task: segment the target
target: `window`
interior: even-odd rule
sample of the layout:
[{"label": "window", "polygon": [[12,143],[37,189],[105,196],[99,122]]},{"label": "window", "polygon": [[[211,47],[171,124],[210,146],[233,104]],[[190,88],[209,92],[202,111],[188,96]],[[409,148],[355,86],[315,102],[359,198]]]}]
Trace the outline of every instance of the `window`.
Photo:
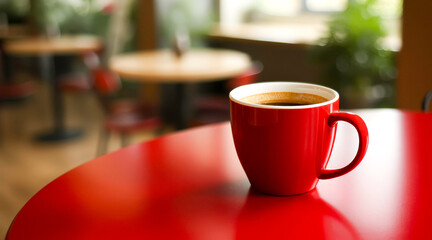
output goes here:
[{"label": "window", "polygon": [[[293,43],[313,43],[327,32],[327,22],[333,14],[344,10],[348,2],[353,0],[235,0],[220,0],[220,22],[214,29],[213,34],[238,38]],[[371,11],[377,11],[383,18],[388,35],[385,40],[386,48],[395,50],[400,49],[400,20],[402,5],[402,0],[376,0],[374,7]]]},{"label": "window", "polygon": [[271,15],[284,16],[282,15],[291,16],[300,14],[303,12],[330,12],[341,11],[346,7],[347,0],[294,0],[261,0],[260,3],[262,11]]},{"label": "window", "polygon": [[[349,0],[238,0],[234,1],[230,0],[220,0],[220,21],[226,23],[239,23],[252,19],[247,15],[255,15],[255,19],[263,19],[268,21],[275,17],[280,21],[280,17],[290,17],[290,18],[303,15],[328,15],[328,14],[344,10]],[[383,16],[390,18],[399,18],[401,11],[402,0],[377,0],[376,6],[376,10],[380,12]],[[256,15],[261,15],[257,18]]]},{"label": "window", "polygon": [[302,6],[300,0],[267,0],[263,1],[260,1],[259,6],[260,4],[259,10],[260,10],[264,13],[271,15],[282,16],[292,16],[298,14],[301,10]]},{"label": "window", "polygon": [[343,11],[347,3],[347,0],[324,0],[326,1],[320,0],[304,0],[305,9],[314,12],[330,12]]}]

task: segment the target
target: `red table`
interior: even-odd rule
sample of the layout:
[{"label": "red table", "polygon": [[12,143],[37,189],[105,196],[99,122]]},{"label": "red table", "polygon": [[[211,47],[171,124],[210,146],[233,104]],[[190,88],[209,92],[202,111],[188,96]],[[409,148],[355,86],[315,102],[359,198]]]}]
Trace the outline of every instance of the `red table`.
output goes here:
[{"label": "red table", "polygon": [[[302,195],[290,197],[278,197],[263,195],[252,190],[238,161],[233,145],[229,124],[225,123],[179,132],[128,147],[100,157],[66,173],[46,186],[25,205],[16,217],[9,230],[8,239],[287,239],[424,239],[432,239],[432,175],[432,114],[385,109],[354,111],[364,118],[370,130],[370,147],[363,162],[351,173],[333,180],[322,180],[315,191]],[[340,122],[333,154],[329,167],[337,167],[345,164],[355,155],[357,140],[356,131],[349,125]]]}]

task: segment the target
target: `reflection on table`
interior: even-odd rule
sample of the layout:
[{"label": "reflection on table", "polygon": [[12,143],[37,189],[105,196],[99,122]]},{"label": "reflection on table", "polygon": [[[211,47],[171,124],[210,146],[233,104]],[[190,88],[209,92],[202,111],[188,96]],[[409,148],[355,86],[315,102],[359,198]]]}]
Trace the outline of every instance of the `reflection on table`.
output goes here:
[{"label": "reflection on table", "polygon": [[[364,119],[369,129],[370,145],[364,160],[354,171],[337,179],[320,181],[316,190],[306,194],[288,197],[278,197],[261,194],[252,190],[240,165],[233,145],[229,122],[183,131],[124,148],[100,157],[72,170],[50,183],[29,200],[16,217],[10,228],[7,239],[41,238],[46,239],[93,239],[97,238],[122,239],[156,238],[173,239],[283,239],[287,238],[308,239],[431,239],[430,223],[432,195],[430,172],[432,168],[432,152],[429,145],[432,140],[432,114],[383,109],[354,111]],[[356,153],[357,133],[349,124],[339,123],[335,144],[329,167],[334,168],[345,165]]]},{"label": "reflection on table", "polygon": [[63,101],[57,78],[63,73],[58,70],[60,63],[65,55],[75,55],[89,51],[96,51],[102,49],[102,42],[97,38],[92,36],[80,35],[74,36],[66,36],[47,38],[27,38],[8,41],[4,44],[5,53],[12,55],[47,55],[52,56],[51,61],[50,77],[52,101],[54,116],[54,125],[52,130],[37,137],[37,139],[43,141],[54,141],[65,140],[77,137],[81,135],[81,131],[78,130],[66,129],[64,122]]},{"label": "reflection on table", "polygon": [[110,63],[111,70],[128,80],[135,81],[163,83],[162,104],[162,116],[166,124],[174,124],[178,130],[186,127],[191,110],[191,95],[190,84],[200,82],[208,82],[222,80],[234,77],[246,71],[252,65],[248,54],[232,50],[214,49],[203,49],[192,49],[184,53],[181,57],[177,57],[173,51],[166,49],[140,52],[121,55],[113,57]]}]

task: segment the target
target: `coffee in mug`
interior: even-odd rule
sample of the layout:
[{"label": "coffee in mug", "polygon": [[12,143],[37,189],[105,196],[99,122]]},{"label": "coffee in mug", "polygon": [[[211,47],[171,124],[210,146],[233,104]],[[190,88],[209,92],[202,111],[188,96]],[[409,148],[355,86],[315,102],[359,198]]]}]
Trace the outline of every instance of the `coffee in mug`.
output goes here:
[{"label": "coffee in mug", "polygon": [[[231,126],[237,155],[253,189],[261,192],[276,195],[294,195],[303,193],[313,190],[320,179],[328,179],[341,176],[353,170],[361,161],[365,155],[368,144],[368,131],[365,123],[359,116],[345,112],[339,112],[339,93],[329,88],[313,84],[289,82],[264,82],[240,86],[230,92]],[[326,169],[332,150],[338,121],[346,121],[355,127],[359,135],[359,145],[357,154],[347,166],[339,169]]]},{"label": "coffee in mug", "polygon": [[314,104],[321,103],[329,100],[318,95],[310,94],[306,93],[284,92],[269,92],[267,93],[262,93],[249,96],[242,99],[241,100],[245,102],[256,104],[268,105],[281,106],[294,106]]}]

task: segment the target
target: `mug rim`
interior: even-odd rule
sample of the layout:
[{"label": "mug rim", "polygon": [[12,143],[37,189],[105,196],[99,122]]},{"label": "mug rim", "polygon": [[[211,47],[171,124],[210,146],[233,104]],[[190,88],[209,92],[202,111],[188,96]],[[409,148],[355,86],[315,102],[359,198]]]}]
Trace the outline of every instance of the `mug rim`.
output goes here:
[{"label": "mug rim", "polygon": [[[336,102],[339,98],[338,92],[330,88],[321,85],[315,84],[298,82],[280,81],[278,82],[274,81],[272,82],[263,82],[248,84],[237,87],[231,91],[230,90],[229,97],[230,100],[239,104],[256,108],[273,109],[301,109],[314,108],[324,106]],[[296,86],[297,89],[290,89],[289,92],[310,93],[315,94],[330,100],[320,103],[313,104],[294,106],[286,106],[266,105],[246,102],[239,99],[256,94],[274,92],[279,91],[284,92],[289,90],[269,90],[269,86],[275,86],[275,85],[279,86],[284,85],[284,87],[292,86]],[[334,96],[331,98],[321,95],[325,93]],[[246,89],[251,89],[248,94],[244,94],[243,92],[248,90]],[[242,95],[243,94],[242,98],[237,95]],[[304,91],[299,91],[298,89],[302,90]]]}]

